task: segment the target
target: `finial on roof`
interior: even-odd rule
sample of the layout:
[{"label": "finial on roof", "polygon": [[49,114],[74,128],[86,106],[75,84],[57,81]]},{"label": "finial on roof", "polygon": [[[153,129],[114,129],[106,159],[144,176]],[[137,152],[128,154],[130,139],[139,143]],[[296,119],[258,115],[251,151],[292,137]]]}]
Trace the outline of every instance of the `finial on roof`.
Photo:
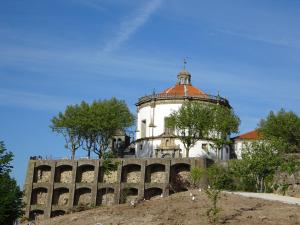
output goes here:
[{"label": "finial on roof", "polygon": [[177,84],[188,85],[192,84],[191,83],[191,77],[190,73],[186,70],[187,59],[190,57],[184,57],[183,62],[183,70],[179,72],[179,74],[177,76]]},{"label": "finial on roof", "polygon": [[187,59],[189,57],[184,57],[183,62],[183,69],[185,70],[186,69]]}]

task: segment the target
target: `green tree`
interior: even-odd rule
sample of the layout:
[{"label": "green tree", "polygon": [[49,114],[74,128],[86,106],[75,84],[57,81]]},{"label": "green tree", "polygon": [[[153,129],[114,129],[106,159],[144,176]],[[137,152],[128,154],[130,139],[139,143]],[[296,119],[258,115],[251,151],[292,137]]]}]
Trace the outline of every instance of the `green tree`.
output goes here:
[{"label": "green tree", "polygon": [[167,120],[167,126],[171,128],[175,128],[179,138],[182,142],[186,150],[186,157],[188,157],[190,149],[196,144],[196,142],[202,139],[208,138],[208,136],[212,121],[211,112],[210,108],[208,104],[202,104],[198,102],[190,101],[184,103],[178,111],[172,113]]},{"label": "green tree", "polygon": [[64,113],[60,113],[51,120],[51,127],[53,131],[63,134],[66,140],[66,147],[72,151],[72,159],[74,159],[76,150],[81,147],[88,152],[88,157],[90,157],[91,150],[101,158],[104,152],[108,151],[111,143],[111,140],[118,130],[124,130],[132,125],[134,121],[134,116],[132,115],[125,102],[112,97],[110,100],[94,101],[91,105],[83,101],[80,105],[71,105],[67,107]]},{"label": "green tree", "polygon": [[282,163],[282,157],[281,152],[277,150],[279,145],[278,142],[263,140],[264,141],[258,140],[260,141],[255,141],[247,145],[243,150],[242,159],[239,164],[236,164],[234,168],[239,176],[246,175],[247,178],[255,182],[255,187],[258,192],[266,192],[267,188],[268,181],[272,179],[275,173],[280,167]]},{"label": "green tree", "polygon": [[233,109],[225,106],[219,105],[213,105],[215,106],[211,106],[213,121],[211,125],[211,129],[210,136],[211,140],[213,143],[216,154],[216,158],[219,159],[219,153],[223,148],[225,146],[231,144],[231,139],[230,141],[229,136],[233,133],[238,133],[239,129],[240,121],[239,117],[234,113]]},{"label": "green tree", "polygon": [[81,119],[85,116],[81,114],[79,109],[80,109],[78,105],[68,105],[63,113],[61,112],[56,116],[52,118],[50,127],[53,131],[63,135],[65,139],[66,143],[64,147],[70,150],[72,154],[72,160],[76,159],[75,158],[75,153],[82,145],[82,137],[80,131],[80,127]]},{"label": "green tree", "polygon": [[10,225],[19,217],[23,214],[22,209],[22,193],[17,185],[15,180],[10,177],[11,167],[12,169],[11,162],[13,158],[13,154],[6,149],[3,141],[0,141],[0,224],[6,225]]},{"label": "green tree", "polygon": [[291,111],[287,112],[283,109],[282,109],[275,114],[272,110],[269,114],[266,119],[262,119],[258,127],[259,132],[263,139],[272,140],[281,140],[283,144],[280,149],[287,153],[296,152],[300,152],[300,120],[299,116],[295,113]]},{"label": "green tree", "polygon": [[196,143],[198,141],[202,139],[210,139],[213,143],[216,150],[216,155],[218,159],[218,153],[223,147],[225,145],[230,143],[229,135],[232,133],[237,133],[240,122],[239,118],[235,115],[232,109],[222,105],[204,104],[199,102],[189,101],[183,104],[181,108],[177,111],[172,113],[167,122],[167,127],[175,127],[176,132],[177,130],[178,137],[183,143],[186,150],[186,157],[190,156],[189,155],[189,151]]},{"label": "green tree", "polygon": [[92,151],[96,154],[101,158],[104,153],[109,150],[110,143],[112,139],[116,132],[120,130],[124,130],[132,125],[134,121],[134,117],[124,101],[118,100],[115,98],[109,100],[99,101],[95,101],[91,106],[91,114],[90,119],[91,117],[92,123],[91,129],[96,135],[96,139]]}]

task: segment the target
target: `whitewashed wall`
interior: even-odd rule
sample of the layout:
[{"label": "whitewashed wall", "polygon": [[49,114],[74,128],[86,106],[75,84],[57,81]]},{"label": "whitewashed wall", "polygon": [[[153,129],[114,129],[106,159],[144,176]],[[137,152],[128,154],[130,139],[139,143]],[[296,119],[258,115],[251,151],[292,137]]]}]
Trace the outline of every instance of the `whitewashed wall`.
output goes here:
[{"label": "whitewashed wall", "polygon": [[[164,131],[165,124],[165,118],[169,116],[172,112],[177,111],[182,105],[178,103],[179,104],[159,104],[152,108],[151,106],[147,106],[140,108],[137,117],[137,127],[136,138],[137,140],[141,138],[141,132],[142,128],[141,125],[143,120],[146,120],[146,133],[145,137],[153,137],[161,135]],[[155,139],[153,140],[145,141],[140,141],[136,143],[136,157],[154,157],[155,153],[154,151],[160,144],[160,139]],[[208,148],[208,152],[202,149],[202,144],[207,143],[209,147],[209,142],[205,140],[200,140],[202,141],[198,141],[194,147],[190,149],[189,157],[197,157],[206,156],[212,158],[215,156],[215,151],[210,147]],[[224,148],[219,154],[220,158],[222,155],[222,159],[225,160],[229,159],[230,153],[229,148]],[[186,155],[186,151],[182,142],[178,139],[176,139],[175,144],[177,145],[179,144],[182,150],[182,154],[184,158]],[[149,124],[153,122],[154,127],[149,127]]]}]

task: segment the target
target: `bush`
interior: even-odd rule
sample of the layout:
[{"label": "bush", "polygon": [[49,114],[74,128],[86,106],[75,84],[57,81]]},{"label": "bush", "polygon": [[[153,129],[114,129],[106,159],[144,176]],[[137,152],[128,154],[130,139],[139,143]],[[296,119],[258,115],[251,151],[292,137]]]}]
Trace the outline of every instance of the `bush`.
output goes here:
[{"label": "bush", "polygon": [[228,166],[233,178],[235,186],[235,190],[245,191],[252,192],[256,192],[256,181],[252,175],[251,177],[251,174],[247,172],[247,163],[243,160],[230,160]]},{"label": "bush", "polygon": [[218,190],[234,190],[237,188],[236,187],[233,174],[232,173],[228,168],[228,167],[218,164],[213,164],[212,166],[207,169],[207,171],[208,181],[211,187]]},{"label": "bush", "polygon": [[193,167],[191,170],[189,177],[189,182],[192,188],[199,188],[201,183],[201,180],[203,176],[205,173],[205,169],[200,167]]}]

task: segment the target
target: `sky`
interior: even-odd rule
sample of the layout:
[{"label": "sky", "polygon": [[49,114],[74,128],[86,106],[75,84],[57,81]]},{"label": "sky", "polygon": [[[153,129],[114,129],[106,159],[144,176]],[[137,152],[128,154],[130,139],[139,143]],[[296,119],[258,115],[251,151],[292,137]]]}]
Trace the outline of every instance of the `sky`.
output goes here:
[{"label": "sky", "polygon": [[256,128],[260,120],[266,117],[271,110],[276,111],[283,108],[300,114],[300,75],[300,1],[294,0],[114,0],[1,0],[0,13],[0,140],[4,141],[8,150],[14,152],[13,175],[20,186],[24,184],[28,160],[31,155],[51,156],[55,158],[64,157],[71,154],[64,147],[64,138],[50,131],[50,119],[65,109],[66,105],[79,103],[83,100],[90,102],[94,100],[115,97],[125,100],[132,112],[136,113],[135,104],[139,98],[154,91],[159,92],[175,84],[177,74],[183,67],[183,58],[188,57],[187,68],[192,75],[192,84],[207,93],[226,97],[241,120],[240,133],[246,132]]}]

